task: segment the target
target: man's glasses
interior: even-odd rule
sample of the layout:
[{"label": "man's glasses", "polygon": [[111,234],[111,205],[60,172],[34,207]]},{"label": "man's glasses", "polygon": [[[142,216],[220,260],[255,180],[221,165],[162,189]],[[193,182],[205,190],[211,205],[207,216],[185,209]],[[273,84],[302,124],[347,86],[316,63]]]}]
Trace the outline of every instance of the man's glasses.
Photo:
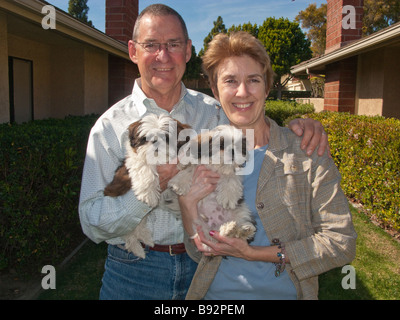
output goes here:
[{"label": "man's glasses", "polygon": [[166,50],[170,53],[180,53],[183,51],[184,47],[184,43],[182,42],[178,42],[158,43],[152,42],[144,43],[140,43],[135,41],[136,44],[138,44],[143,47],[144,50],[148,52],[153,54],[161,51],[161,46],[165,46]]}]

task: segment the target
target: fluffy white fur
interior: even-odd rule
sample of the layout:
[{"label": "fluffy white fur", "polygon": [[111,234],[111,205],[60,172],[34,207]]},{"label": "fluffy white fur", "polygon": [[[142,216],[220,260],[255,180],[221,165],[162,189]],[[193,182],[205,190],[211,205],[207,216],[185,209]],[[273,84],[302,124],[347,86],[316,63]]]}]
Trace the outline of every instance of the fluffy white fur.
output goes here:
[{"label": "fluffy white fur", "polygon": [[[161,192],[157,170],[157,165],[167,163],[168,159],[166,157],[158,159],[156,155],[164,155],[169,156],[169,143],[162,139],[166,139],[176,142],[179,131],[189,127],[179,123],[167,115],[156,115],[152,114],[146,116],[141,120],[130,125],[129,130],[129,138],[126,144],[126,158],[122,170],[126,168],[129,176],[130,186],[134,192],[138,200],[143,201],[151,207],[161,206],[167,208],[171,207],[171,212],[176,212],[177,196],[173,193],[174,197],[171,197],[171,192],[168,190],[163,193],[169,193],[162,199],[168,199],[168,202],[160,204]],[[145,252],[141,243],[152,247],[154,244],[150,230],[147,227],[147,217],[146,215],[135,229],[124,237],[125,243],[125,249],[133,253],[138,257],[145,258]],[[123,174],[118,175],[116,174],[113,181],[106,188],[104,194],[112,196],[118,196],[125,193],[130,189],[123,189],[121,185],[126,186],[127,183],[120,178]],[[176,153],[176,146],[171,150]],[[178,125],[171,125],[174,121]]]},{"label": "fluffy white fur", "polygon": [[[253,238],[256,230],[250,211],[245,204],[243,200],[243,188],[241,177],[235,173],[237,168],[244,163],[236,161],[241,160],[246,156],[245,144],[245,140],[240,131],[231,126],[220,126],[209,132],[192,139],[182,150],[186,156],[190,153],[192,154],[189,163],[185,165],[179,164],[181,171],[174,177],[170,180],[169,185],[178,195],[186,195],[190,189],[194,172],[199,163],[204,164],[205,161],[195,159],[195,155],[200,153],[187,148],[192,148],[197,144],[198,148],[194,148],[195,150],[204,149],[209,150],[207,168],[219,173],[220,178],[215,191],[200,201],[198,205],[198,209],[199,219],[193,224],[194,232],[197,232],[197,226],[201,226],[204,233],[210,240],[214,240],[209,235],[209,231],[214,230],[219,231],[223,236],[239,238],[249,241]],[[234,156],[230,150],[228,150],[212,147],[212,141],[217,141],[223,136],[225,140],[235,141],[240,144],[244,144],[242,154]],[[213,157],[216,153],[220,160],[220,164],[212,164]],[[223,163],[227,158],[227,151],[231,159],[230,163]],[[238,140],[238,132],[240,132],[240,136]],[[205,152],[201,152],[203,157]]]}]

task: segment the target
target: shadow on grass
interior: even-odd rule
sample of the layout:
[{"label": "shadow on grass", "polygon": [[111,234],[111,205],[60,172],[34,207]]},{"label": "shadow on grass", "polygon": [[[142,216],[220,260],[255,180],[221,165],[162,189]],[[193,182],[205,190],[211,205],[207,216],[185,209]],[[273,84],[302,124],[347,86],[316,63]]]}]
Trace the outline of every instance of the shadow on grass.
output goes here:
[{"label": "shadow on grass", "polygon": [[[319,276],[319,299],[322,300],[371,300],[375,299],[371,295],[367,287],[363,285],[363,283],[360,278],[356,275],[355,285],[355,289],[344,289],[342,286],[342,280],[347,276],[348,272],[342,273],[342,267],[336,268]],[[347,283],[346,278],[345,281]]]},{"label": "shadow on grass", "polygon": [[66,267],[56,273],[56,289],[43,291],[39,296],[37,300],[98,300],[101,286],[101,281],[104,270],[104,265],[107,255],[107,244],[103,243],[97,245],[89,240],[72,259]]}]

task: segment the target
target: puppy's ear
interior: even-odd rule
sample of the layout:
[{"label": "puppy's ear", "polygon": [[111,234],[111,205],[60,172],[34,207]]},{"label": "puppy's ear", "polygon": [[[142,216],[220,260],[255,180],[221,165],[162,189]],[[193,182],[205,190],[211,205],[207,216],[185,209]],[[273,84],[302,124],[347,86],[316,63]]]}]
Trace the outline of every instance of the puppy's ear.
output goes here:
[{"label": "puppy's ear", "polygon": [[180,121],[176,120],[177,124],[177,131],[176,142],[177,140],[178,142],[177,145],[178,150],[184,145],[188,142],[189,142],[190,138],[191,137],[187,136],[185,141],[179,141],[178,140],[179,135],[180,132],[185,129],[189,129],[192,127],[186,124],[181,123]]},{"label": "puppy's ear", "polygon": [[179,135],[179,132],[185,129],[187,129],[191,128],[191,126],[186,124],[181,123],[180,121],[176,120],[177,124],[177,130]]},{"label": "puppy's ear", "polygon": [[114,176],[113,180],[108,184],[104,191],[104,195],[106,196],[115,197],[122,195],[126,193],[130,190],[131,186],[131,179],[130,179],[128,170],[124,163],[123,165],[118,168],[117,169]]},{"label": "puppy's ear", "polygon": [[130,125],[128,129],[129,135],[129,139],[131,147],[136,151],[137,148],[146,143],[146,137],[141,137],[138,132],[140,127],[142,123],[141,121],[136,121]]}]

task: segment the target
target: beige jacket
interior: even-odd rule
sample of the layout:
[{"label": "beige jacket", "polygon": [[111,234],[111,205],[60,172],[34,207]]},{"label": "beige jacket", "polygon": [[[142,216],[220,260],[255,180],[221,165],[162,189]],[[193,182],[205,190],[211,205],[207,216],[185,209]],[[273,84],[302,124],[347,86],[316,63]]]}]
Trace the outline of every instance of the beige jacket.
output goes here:
[{"label": "beige jacket", "polygon": [[[342,266],[351,262],[355,258],[357,234],[354,229],[347,199],[342,191],[340,184],[341,176],[332,159],[325,155],[320,157],[314,153],[310,158],[300,147],[301,140],[288,129],[278,126],[273,120],[268,119],[270,126],[270,135],[269,146],[266,152],[259,177],[256,201],[257,210],[269,239],[278,239],[285,244],[286,253],[291,262],[285,267],[297,290],[298,299],[318,299],[318,275],[336,267]],[[186,238],[186,247],[190,256],[200,262],[187,295],[186,299],[202,299],[205,295],[216,274],[222,257],[208,258],[200,255],[191,241]]]}]

